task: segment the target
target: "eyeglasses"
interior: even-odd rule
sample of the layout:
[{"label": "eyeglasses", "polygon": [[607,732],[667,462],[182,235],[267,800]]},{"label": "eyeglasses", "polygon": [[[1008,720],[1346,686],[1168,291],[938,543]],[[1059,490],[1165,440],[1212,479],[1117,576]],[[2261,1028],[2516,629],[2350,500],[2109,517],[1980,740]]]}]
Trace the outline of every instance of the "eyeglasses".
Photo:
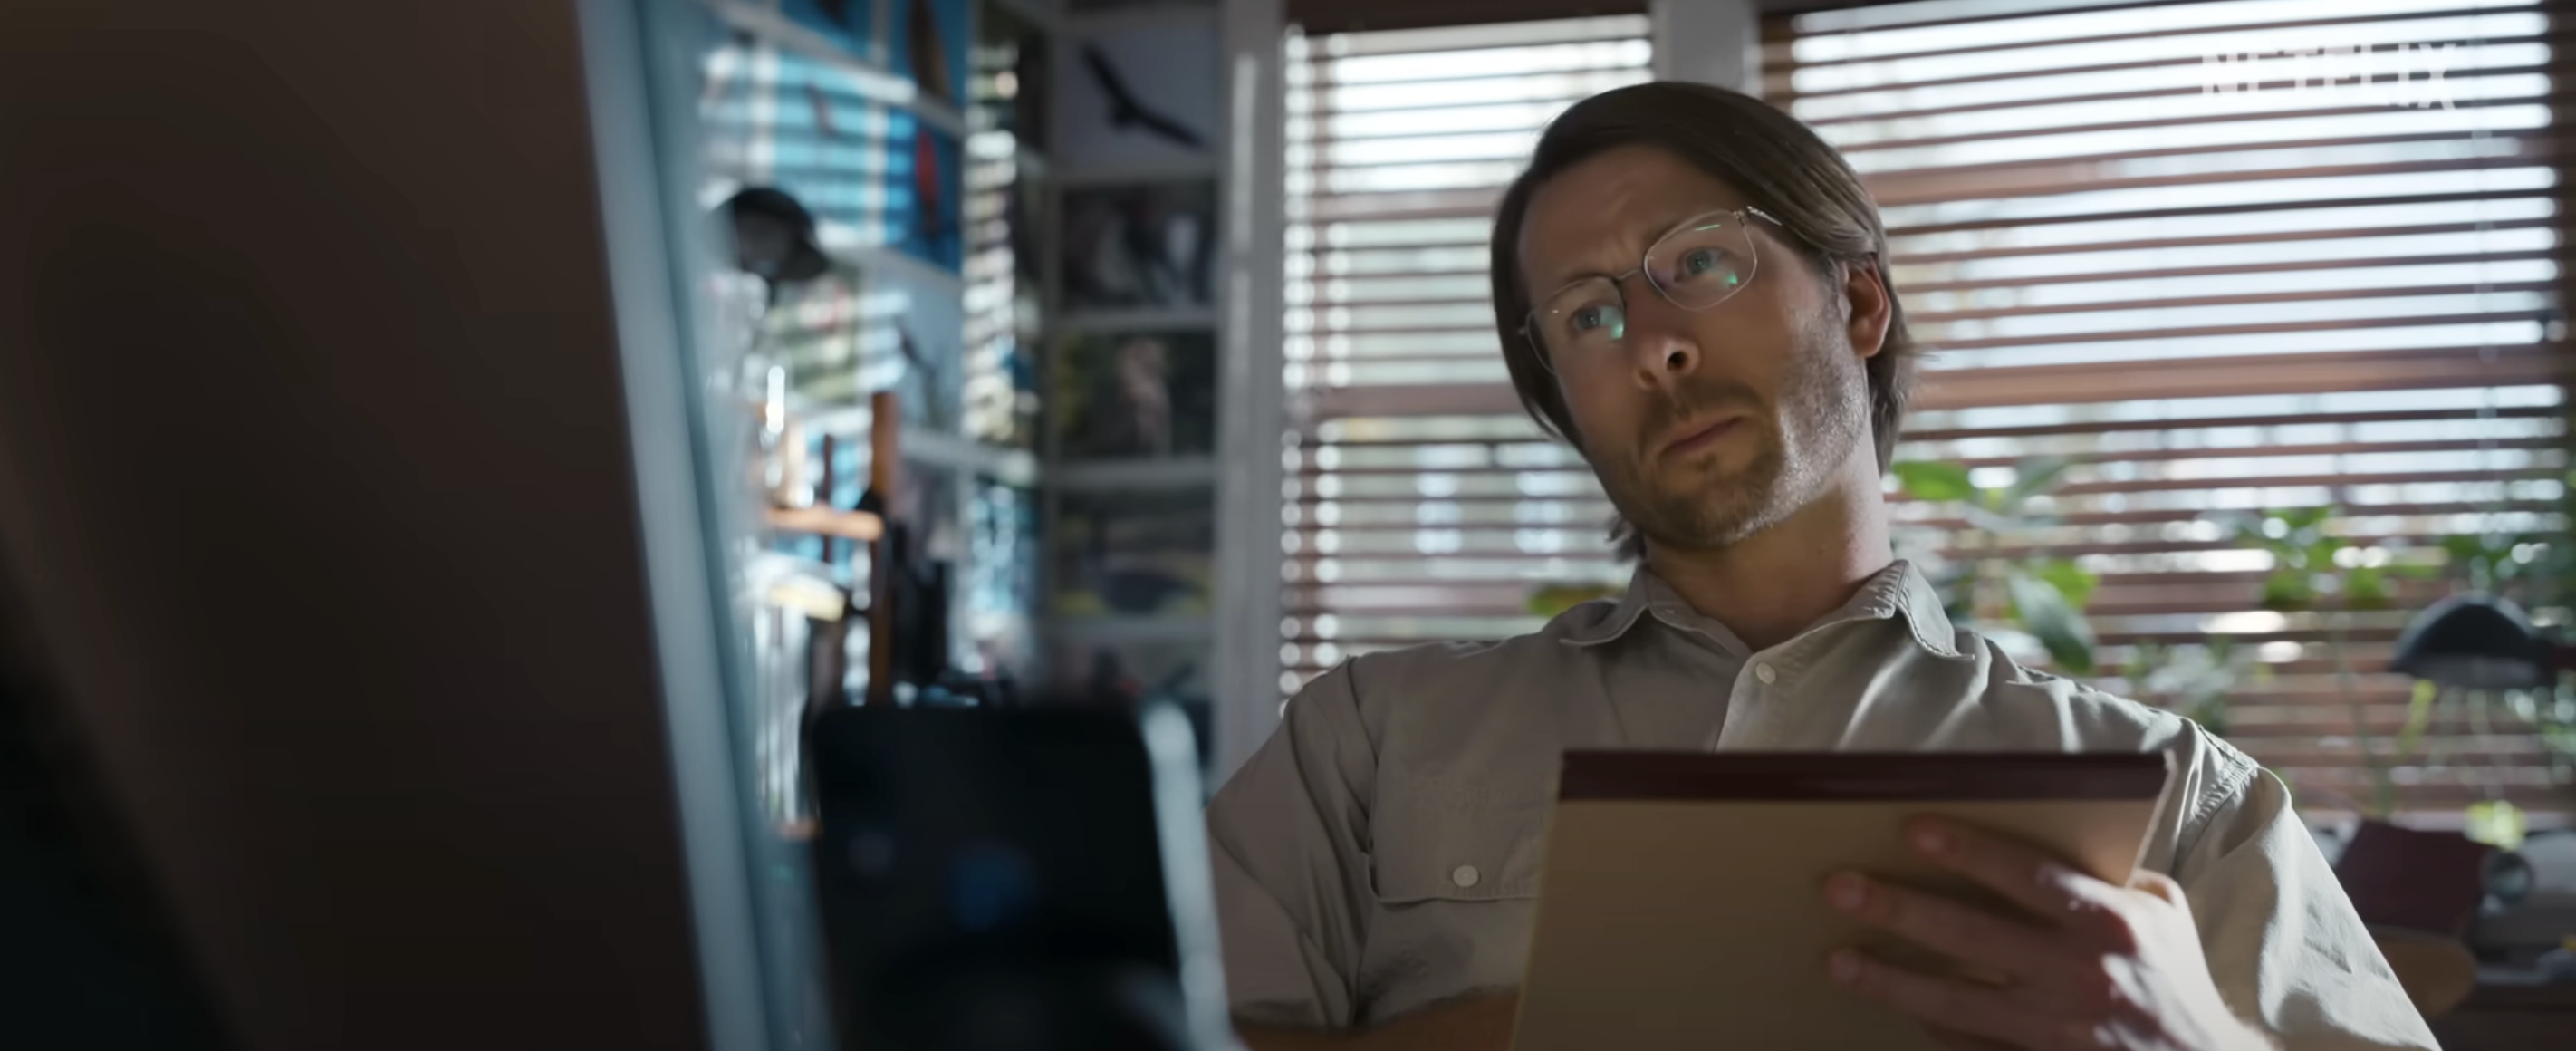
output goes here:
[{"label": "eyeglasses", "polygon": [[1758,260],[1746,217],[1755,217],[1779,226],[1778,220],[1756,208],[1709,212],[1678,224],[1647,249],[1639,268],[1617,276],[1593,276],[1573,282],[1544,298],[1525,320],[1522,331],[1551,373],[1610,358],[1624,339],[1627,311],[1623,285],[1642,272],[1659,295],[1684,310],[1699,311],[1714,307],[1748,286],[1755,274]]}]

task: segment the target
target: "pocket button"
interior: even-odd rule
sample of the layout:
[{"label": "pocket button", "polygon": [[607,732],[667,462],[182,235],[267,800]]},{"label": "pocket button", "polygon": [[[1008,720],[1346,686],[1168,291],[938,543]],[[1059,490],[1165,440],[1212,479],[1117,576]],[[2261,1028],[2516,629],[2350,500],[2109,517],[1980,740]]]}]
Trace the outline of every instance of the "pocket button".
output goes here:
[{"label": "pocket button", "polygon": [[1481,876],[1477,868],[1471,865],[1461,865],[1452,872],[1452,880],[1458,887],[1467,888],[1475,886],[1480,880]]}]

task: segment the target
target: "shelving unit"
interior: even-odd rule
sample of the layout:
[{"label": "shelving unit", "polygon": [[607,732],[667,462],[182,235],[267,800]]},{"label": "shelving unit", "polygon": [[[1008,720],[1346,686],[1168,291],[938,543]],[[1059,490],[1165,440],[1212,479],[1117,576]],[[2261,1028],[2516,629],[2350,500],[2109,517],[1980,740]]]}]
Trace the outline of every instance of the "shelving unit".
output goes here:
[{"label": "shelving unit", "polygon": [[824,507],[794,508],[773,508],[766,512],[765,523],[769,529],[782,532],[841,538],[870,543],[877,541],[885,535],[885,523],[879,515],[863,511],[839,511]]},{"label": "shelving unit", "polygon": [[1201,308],[1153,309],[1096,309],[1066,316],[1059,323],[1059,330],[1066,334],[1128,332],[1132,331],[1211,330],[1218,324],[1219,315],[1213,306]]},{"label": "shelving unit", "polygon": [[[1059,672],[1093,678],[1112,673],[1148,690],[1174,681],[1203,728],[1213,699],[1213,613],[1218,603],[1215,545],[1222,376],[1217,373],[1224,292],[1217,275],[1230,237],[1223,212],[1228,134],[1220,5],[1142,4],[1035,19],[1050,31],[1049,125],[1043,160],[1050,245],[1045,261],[1047,416],[1042,429],[1047,652]],[[1016,8],[1036,6],[1036,0],[998,0]]]}]

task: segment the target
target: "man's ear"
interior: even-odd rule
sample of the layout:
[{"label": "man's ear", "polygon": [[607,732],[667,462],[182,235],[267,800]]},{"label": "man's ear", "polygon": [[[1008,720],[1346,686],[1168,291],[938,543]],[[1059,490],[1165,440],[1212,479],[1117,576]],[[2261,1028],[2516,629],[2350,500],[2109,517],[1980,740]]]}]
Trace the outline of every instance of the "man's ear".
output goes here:
[{"label": "man's ear", "polygon": [[1894,314],[1893,298],[1877,265],[1871,260],[1844,260],[1840,265],[1846,309],[1845,328],[1855,354],[1863,359],[1875,357],[1883,348]]}]

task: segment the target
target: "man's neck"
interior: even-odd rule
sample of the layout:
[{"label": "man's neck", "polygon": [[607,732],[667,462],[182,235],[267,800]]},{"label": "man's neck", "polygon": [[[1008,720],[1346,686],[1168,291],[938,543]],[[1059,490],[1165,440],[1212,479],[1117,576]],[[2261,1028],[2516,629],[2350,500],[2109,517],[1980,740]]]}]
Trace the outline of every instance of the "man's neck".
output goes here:
[{"label": "man's neck", "polygon": [[1779,523],[1726,548],[1709,550],[1673,548],[1648,542],[1647,566],[1698,612],[1720,622],[1756,652],[1787,641],[1844,605],[1861,585],[1892,562],[1885,508],[1868,450],[1861,451],[1858,469],[1847,471],[1835,487]]}]

